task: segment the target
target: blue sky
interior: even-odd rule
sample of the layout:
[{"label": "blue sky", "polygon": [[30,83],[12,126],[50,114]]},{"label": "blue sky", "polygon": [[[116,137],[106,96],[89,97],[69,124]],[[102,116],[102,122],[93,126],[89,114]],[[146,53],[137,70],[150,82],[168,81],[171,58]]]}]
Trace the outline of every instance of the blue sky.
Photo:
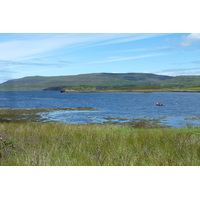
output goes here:
[{"label": "blue sky", "polygon": [[0,33],[0,83],[12,79],[35,75],[46,76],[71,75],[90,73],[98,73],[102,72],[117,73],[137,72],[158,74],[174,76],[179,75],[200,75],[200,34],[182,33],[175,34],[165,33],[107,33],[82,33],[67,33],[51,33],[22,33],[24,34],[16,33]]}]

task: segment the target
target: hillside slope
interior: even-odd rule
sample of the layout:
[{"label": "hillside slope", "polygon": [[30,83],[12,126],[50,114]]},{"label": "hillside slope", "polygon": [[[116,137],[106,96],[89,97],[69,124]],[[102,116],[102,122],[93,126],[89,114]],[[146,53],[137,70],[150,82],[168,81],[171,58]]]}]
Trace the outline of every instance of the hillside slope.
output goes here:
[{"label": "hillside slope", "polygon": [[15,91],[42,90],[46,89],[59,90],[62,88],[70,86],[89,85],[94,86],[98,88],[103,88],[129,86],[152,86],[156,85],[161,86],[193,86],[200,85],[200,76],[183,76],[173,77],[153,74],[147,73],[93,73],[91,74],[86,74],[67,76],[53,76],[49,77],[39,76],[24,77],[24,78],[10,80],[1,84],[0,85],[0,91]]}]

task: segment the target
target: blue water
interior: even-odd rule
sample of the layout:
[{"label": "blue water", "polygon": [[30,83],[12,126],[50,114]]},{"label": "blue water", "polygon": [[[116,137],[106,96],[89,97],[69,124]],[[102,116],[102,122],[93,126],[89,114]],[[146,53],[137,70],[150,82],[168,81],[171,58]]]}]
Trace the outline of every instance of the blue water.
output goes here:
[{"label": "blue water", "polygon": [[[42,114],[42,116],[52,120],[69,123],[101,123],[106,121],[106,118],[113,118],[113,120],[117,120],[116,118],[132,119],[141,118],[155,118],[166,117],[161,121],[165,124],[175,127],[184,127],[188,124],[195,126],[200,126],[200,120],[187,120],[184,118],[190,118],[200,116],[200,111],[199,107],[200,103],[200,93],[182,93],[178,92],[146,93],[73,93],[61,93],[57,91],[28,91],[4,92],[0,91],[0,108],[64,108],[87,107],[92,107],[101,110],[99,111],[54,111],[50,113]],[[156,102],[164,103],[166,106],[155,106]]]}]

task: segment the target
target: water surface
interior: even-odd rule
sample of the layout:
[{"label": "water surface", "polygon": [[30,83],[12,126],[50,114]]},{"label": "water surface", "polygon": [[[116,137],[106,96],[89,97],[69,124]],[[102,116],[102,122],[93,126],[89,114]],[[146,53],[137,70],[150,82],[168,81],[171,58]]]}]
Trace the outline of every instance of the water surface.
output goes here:
[{"label": "water surface", "polygon": [[[175,127],[184,127],[189,124],[193,126],[200,126],[200,119],[196,116],[200,116],[200,111],[199,107],[200,99],[200,93],[188,93],[172,92],[136,93],[132,92],[128,93],[61,93],[57,91],[8,91],[6,92],[0,92],[0,108],[65,108],[86,107],[90,107],[100,109],[100,111],[55,111],[48,113],[42,113],[42,115],[50,120],[52,120],[69,123],[102,123],[108,121],[108,119],[112,121],[124,121],[138,118],[155,119],[162,118],[161,123]],[[164,103],[166,106],[155,106],[156,102]]]}]

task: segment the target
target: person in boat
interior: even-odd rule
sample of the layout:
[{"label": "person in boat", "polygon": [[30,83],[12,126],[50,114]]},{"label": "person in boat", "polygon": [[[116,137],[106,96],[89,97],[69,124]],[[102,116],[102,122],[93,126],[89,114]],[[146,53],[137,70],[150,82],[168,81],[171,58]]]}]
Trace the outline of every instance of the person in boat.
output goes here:
[{"label": "person in boat", "polygon": [[155,104],[158,106],[164,106],[164,104],[158,103]]}]

